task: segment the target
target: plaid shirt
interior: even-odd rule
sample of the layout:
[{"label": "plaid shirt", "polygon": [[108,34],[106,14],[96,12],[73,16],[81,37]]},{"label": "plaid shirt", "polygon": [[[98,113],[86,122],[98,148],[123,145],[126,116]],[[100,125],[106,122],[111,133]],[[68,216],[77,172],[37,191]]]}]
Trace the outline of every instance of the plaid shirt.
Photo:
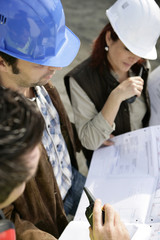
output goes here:
[{"label": "plaid shirt", "polygon": [[57,111],[53,105],[48,93],[44,87],[42,86],[43,87],[36,86],[38,87],[35,87],[36,96],[36,100],[38,107],[44,118],[45,122],[45,129],[43,135],[42,141],[44,146],[46,150],[50,161],[52,165],[53,169],[60,191],[62,198],[63,199],[64,199],[67,193],[67,192],[71,186],[72,176],[72,172],[70,159],[68,151],[64,140],[61,132],[60,125],[59,116],[57,112]]}]

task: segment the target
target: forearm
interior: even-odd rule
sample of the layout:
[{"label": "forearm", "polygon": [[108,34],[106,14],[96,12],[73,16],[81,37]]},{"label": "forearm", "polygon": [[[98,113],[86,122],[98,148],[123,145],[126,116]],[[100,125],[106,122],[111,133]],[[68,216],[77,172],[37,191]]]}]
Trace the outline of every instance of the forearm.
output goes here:
[{"label": "forearm", "polygon": [[111,126],[112,126],[115,120],[117,114],[119,110],[120,105],[122,101],[121,97],[118,93],[117,89],[116,89],[112,91],[103,107],[101,111],[104,118],[110,125]]},{"label": "forearm", "polygon": [[110,138],[110,134],[114,131],[115,127],[114,123],[113,126],[113,127],[105,120],[101,112],[100,112],[91,119],[88,119],[87,122],[83,122],[82,124],[82,118],[81,120],[81,124],[80,126],[80,122],[76,124],[78,134],[81,141],[82,145],[88,149],[93,150],[95,150],[103,144],[104,142],[105,141]]},{"label": "forearm", "polygon": [[83,90],[76,82],[74,79],[71,79],[70,84],[71,95],[72,105],[74,116],[75,125],[78,133],[79,138],[83,146],[87,148],[87,149],[94,150],[96,149],[103,144],[103,142],[110,138],[110,134],[114,131],[115,127],[109,124],[103,116],[101,112],[99,114],[97,111],[94,104],[93,103]]}]

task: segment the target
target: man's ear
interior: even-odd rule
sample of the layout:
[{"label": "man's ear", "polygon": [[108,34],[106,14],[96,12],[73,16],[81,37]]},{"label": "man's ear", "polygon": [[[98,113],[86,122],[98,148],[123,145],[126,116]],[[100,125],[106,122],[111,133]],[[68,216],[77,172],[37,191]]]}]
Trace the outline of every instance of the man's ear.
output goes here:
[{"label": "man's ear", "polygon": [[0,57],[0,71],[7,72],[8,70],[8,65],[7,64],[1,56]]}]

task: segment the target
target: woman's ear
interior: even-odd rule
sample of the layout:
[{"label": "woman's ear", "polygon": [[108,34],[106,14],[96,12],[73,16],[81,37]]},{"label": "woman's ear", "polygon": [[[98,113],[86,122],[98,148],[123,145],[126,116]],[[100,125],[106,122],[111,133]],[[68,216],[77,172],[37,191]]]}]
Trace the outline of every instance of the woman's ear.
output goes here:
[{"label": "woman's ear", "polygon": [[105,37],[106,45],[109,47],[112,42],[111,36],[111,32],[109,31],[107,31]]}]

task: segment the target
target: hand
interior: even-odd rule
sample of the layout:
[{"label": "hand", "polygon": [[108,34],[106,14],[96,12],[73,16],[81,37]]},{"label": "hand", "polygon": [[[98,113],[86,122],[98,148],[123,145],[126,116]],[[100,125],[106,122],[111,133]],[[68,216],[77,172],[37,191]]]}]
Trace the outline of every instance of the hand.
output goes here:
[{"label": "hand", "polygon": [[138,76],[134,77],[131,77],[121,82],[112,92],[115,93],[116,96],[120,98],[121,101],[123,101],[131,97],[136,95],[138,97],[140,96],[143,89],[143,86],[144,82],[142,78]]},{"label": "hand", "polygon": [[115,136],[111,134],[109,139],[104,142],[103,145],[108,146],[114,145],[114,142],[110,139],[114,137]]},{"label": "hand", "polygon": [[95,203],[93,211],[93,231],[90,226],[90,229],[89,227],[90,232],[90,236],[91,240],[129,240],[130,238],[129,234],[123,223],[121,221],[119,216],[109,204],[105,204],[103,208],[105,212],[105,222],[103,226],[102,221],[102,214],[101,209],[102,209],[100,200],[96,200]]}]

